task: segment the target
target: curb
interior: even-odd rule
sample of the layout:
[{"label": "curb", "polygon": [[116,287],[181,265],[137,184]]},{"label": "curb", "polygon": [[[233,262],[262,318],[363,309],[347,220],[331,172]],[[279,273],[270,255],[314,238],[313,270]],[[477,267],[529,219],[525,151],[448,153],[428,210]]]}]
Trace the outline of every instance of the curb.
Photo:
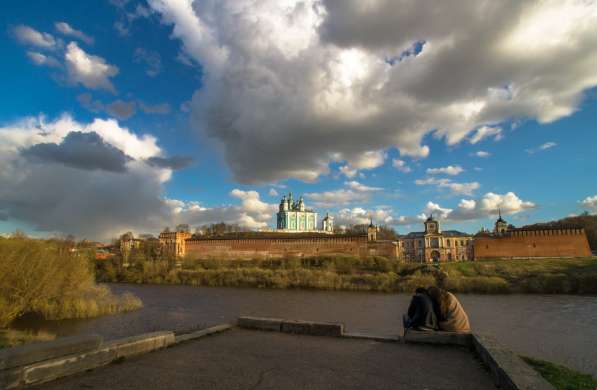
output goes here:
[{"label": "curb", "polygon": [[489,369],[495,383],[500,389],[517,390],[555,390],[554,386],[547,382],[544,378],[517,355],[504,347],[491,337],[483,335],[474,334],[472,338],[472,345],[473,349],[477,355]]},{"label": "curb", "polygon": [[344,327],[342,323],[318,322],[272,318],[265,318],[245,316],[238,317],[237,325],[241,328],[270,331],[276,331],[285,333],[300,334],[318,336],[324,336],[341,337],[344,333]]},{"label": "curb", "polygon": [[179,344],[186,341],[195,340],[207,336],[214,334],[220,333],[228,330],[234,327],[233,325],[229,324],[221,324],[208,328],[197,331],[192,332],[178,335],[175,336],[174,344]]},{"label": "curb", "polygon": [[222,332],[232,328],[231,324],[224,324],[176,336],[172,331],[153,332],[106,342],[102,342],[102,338],[97,335],[67,337],[47,342],[38,343],[6,349],[0,352],[0,389],[8,389],[43,383],[60,378],[103,366],[120,359],[150,352],[191,340]]}]

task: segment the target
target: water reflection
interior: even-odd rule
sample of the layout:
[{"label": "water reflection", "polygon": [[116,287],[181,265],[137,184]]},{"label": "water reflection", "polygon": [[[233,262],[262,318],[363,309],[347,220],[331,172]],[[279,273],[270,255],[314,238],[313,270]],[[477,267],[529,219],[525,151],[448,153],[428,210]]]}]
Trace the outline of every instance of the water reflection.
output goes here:
[{"label": "water reflection", "polygon": [[[156,285],[122,285],[110,285],[115,292],[131,291],[143,300],[144,308],[138,311],[117,315],[84,320],[46,321],[30,317],[23,319],[15,325],[20,328],[42,330],[54,333],[60,336],[87,333],[98,333],[109,339],[158,330],[180,330],[208,326],[232,321],[240,315],[281,317],[298,319],[343,322],[349,331],[393,335],[401,333],[400,317],[407,307],[411,296],[403,294],[390,294],[289,290],[269,290]],[[597,376],[597,297],[552,295],[459,295],[460,299],[468,313],[475,331],[493,335],[510,348],[519,353],[559,362]]]}]

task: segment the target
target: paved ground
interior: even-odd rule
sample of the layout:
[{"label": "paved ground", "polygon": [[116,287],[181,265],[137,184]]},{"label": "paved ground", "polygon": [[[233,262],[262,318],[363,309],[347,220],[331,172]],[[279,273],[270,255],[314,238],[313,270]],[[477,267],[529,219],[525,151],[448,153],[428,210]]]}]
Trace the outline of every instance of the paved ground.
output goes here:
[{"label": "paved ground", "polygon": [[280,333],[234,329],[221,334],[190,342],[107,366],[86,373],[56,381],[37,387],[41,389],[291,389],[494,389],[493,383],[488,373],[469,351],[460,348],[375,342],[374,341],[292,335]]}]

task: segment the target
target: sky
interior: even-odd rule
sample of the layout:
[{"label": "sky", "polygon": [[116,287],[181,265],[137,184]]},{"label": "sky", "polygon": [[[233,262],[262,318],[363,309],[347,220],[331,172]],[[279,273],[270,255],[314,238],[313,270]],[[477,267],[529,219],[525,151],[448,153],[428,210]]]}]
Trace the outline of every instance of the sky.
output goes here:
[{"label": "sky", "polygon": [[597,213],[597,2],[589,0],[504,1],[338,0],[132,0],[26,2],[9,0],[2,3],[0,38],[0,205],[0,234],[20,229],[35,236],[69,235],[105,241],[127,231],[152,234],[184,222],[193,227],[223,221],[254,229],[273,228],[281,195],[291,192],[323,216],[328,211],[339,225],[373,222],[394,227],[400,233],[422,230],[422,221],[431,214],[442,221],[442,227],[473,233],[483,227],[491,228],[500,208],[504,219],[517,226],[584,213]]}]

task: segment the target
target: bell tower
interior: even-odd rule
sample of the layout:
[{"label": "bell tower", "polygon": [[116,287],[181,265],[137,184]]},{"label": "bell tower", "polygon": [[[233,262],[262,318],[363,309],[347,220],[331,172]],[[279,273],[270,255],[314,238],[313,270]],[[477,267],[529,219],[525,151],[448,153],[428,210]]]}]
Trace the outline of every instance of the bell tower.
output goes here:
[{"label": "bell tower", "polygon": [[430,214],[430,215],[425,222],[425,234],[437,234],[441,233],[440,225],[438,221],[433,218],[432,214]]},{"label": "bell tower", "polygon": [[502,218],[500,209],[498,209],[498,212],[499,218],[496,220],[494,228],[494,234],[498,236],[502,236],[503,235],[507,232],[508,228],[508,223],[503,219]]},{"label": "bell tower", "polygon": [[367,226],[367,231],[368,241],[376,241],[377,237],[377,227],[373,225],[372,219],[370,219],[370,223],[368,227]]}]

